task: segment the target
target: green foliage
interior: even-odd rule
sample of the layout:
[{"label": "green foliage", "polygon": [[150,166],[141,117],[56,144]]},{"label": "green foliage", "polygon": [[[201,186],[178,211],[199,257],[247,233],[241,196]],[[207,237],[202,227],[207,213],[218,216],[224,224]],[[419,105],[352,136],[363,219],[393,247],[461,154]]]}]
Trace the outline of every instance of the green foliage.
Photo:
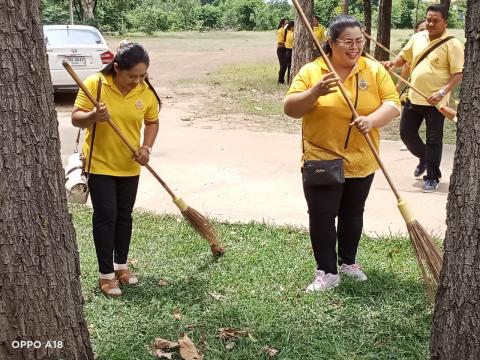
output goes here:
[{"label": "green foliage", "polygon": [[218,29],[221,24],[221,12],[220,8],[210,4],[208,4],[196,8],[196,12],[195,17],[197,21],[198,26],[203,29]]},{"label": "green foliage", "polygon": [[54,1],[42,0],[40,4],[41,9],[43,18],[43,24],[69,24],[69,12],[64,1]]},{"label": "green foliage", "polygon": [[393,0],[392,11],[392,27],[395,28],[411,29],[414,25],[412,17],[412,9],[415,9],[416,5],[416,0]]},{"label": "green foliage", "polygon": [[127,18],[130,24],[132,24],[133,28],[137,30],[142,31],[148,34],[152,34],[156,31],[163,31],[168,29],[168,17],[167,13],[163,10],[159,8],[138,8],[128,13]]},{"label": "green foliage", "polygon": [[331,20],[334,16],[338,15],[339,0],[317,0],[314,4],[314,11],[315,15],[319,18],[319,23],[327,27]]}]

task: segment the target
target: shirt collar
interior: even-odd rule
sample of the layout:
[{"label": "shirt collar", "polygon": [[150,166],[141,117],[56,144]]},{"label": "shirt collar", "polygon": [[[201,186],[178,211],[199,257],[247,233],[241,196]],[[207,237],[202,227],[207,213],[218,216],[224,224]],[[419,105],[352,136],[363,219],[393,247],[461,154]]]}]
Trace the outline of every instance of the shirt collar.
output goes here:
[{"label": "shirt collar", "polygon": [[[99,75],[102,80],[102,84],[107,85],[115,91],[121,94],[121,93],[115,84],[113,80],[113,77],[110,73],[106,75],[100,72]],[[138,93],[144,90],[146,85],[145,86],[145,82],[143,82],[138,85],[128,93],[126,97],[129,97]]]},{"label": "shirt collar", "polygon": [[[366,68],[366,64],[365,57],[361,56],[358,61],[355,65],[347,78],[347,79]],[[316,60],[315,60],[322,70],[326,70],[328,73],[329,71],[328,67],[322,57],[320,57]]]}]

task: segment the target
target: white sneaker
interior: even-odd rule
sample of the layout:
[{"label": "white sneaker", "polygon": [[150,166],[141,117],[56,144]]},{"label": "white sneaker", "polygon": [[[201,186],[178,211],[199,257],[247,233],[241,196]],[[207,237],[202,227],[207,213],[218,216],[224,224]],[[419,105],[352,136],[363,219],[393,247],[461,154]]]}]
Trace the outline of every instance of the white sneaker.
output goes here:
[{"label": "white sneaker", "polygon": [[358,281],[367,281],[368,278],[367,278],[366,274],[362,271],[360,266],[356,263],[351,265],[343,264],[342,264],[340,268],[340,272],[345,274],[350,277],[353,278]]},{"label": "white sneaker", "polygon": [[340,276],[337,274],[333,274],[329,273],[325,274],[325,272],[321,270],[315,270],[315,277],[312,283],[307,287],[306,292],[325,291],[334,288],[340,284]]}]

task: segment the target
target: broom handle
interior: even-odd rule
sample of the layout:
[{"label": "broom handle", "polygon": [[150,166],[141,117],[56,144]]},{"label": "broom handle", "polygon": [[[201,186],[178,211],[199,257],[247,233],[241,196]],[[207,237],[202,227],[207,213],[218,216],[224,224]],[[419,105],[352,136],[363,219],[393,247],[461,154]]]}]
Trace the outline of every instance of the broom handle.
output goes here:
[{"label": "broom handle", "polygon": [[[97,109],[101,106],[99,103],[93,96],[75,72],[71,65],[64,61],[63,60],[62,64],[69,74]],[[138,150],[134,148],[126,138],[116,124],[110,119],[110,118],[106,121],[122,140],[132,152],[133,154],[137,154]],[[177,198],[173,192],[163,180],[149,164],[144,165],[161,184],[173,199]]]},{"label": "broom handle", "polygon": [[[406,80],[396,73],[390,69],[388,69],[389,73],[405,84],[407,85],[413,90],[426,99],[428,98],[428,96],[417,88],[413,86],[410,82]],[[395,57],[396,57],[396,54],[370,36],[369,34],[364,31],[362,31],[364,35],[365,36],[387,52],[391,55]],[[372,60],[377,61],[376,59],[369,54],[365,55]],[[445,105],[444,106],[444,107],[451,110],[451,111],[455,111],[454,110]]]},{"label": "broom handle", "polygon": [[[292,0],[293,3],[299,15],[307,29],[314,41],[314,42],[330,72],[334,72],[337,77],[338,77],[328,57],[323,50],[320,44],[314,34],[313,30],[300,5],[297,0]],[[400,201],[401,197],[383,163],[378,154],[368,133],[363,134],[366,140],[368,145],[374,156],[383,173],[393,192],[398,201]],[[354,119],[358,118],[358,114],[342,82],[339,80],[337,84],[351,111],[353,115]]]}]

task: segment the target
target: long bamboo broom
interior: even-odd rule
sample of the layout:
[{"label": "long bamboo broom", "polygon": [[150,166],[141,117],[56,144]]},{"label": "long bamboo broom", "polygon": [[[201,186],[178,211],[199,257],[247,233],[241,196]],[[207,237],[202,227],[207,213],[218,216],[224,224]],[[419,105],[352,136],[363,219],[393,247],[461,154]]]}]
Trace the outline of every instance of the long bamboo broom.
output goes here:
[{"label": "long bamboo broom", "polygon": [[[434,298],[439,280],[440,272],[442,265],[442,253],[430,236],[419,222],[415,219],[406,202],[400,195],[398,191],[378,154],[368,133],[365,133],[364,137],[394,194],[397,200],[397,205],[406,223],[410,238],[422,275],[430,299]],[[313,39],[316,46],[330,71],[334,73],[338,77],[332,65],[315,36],[310,24],[297,0],[292,1],[299,15],[307,29]],[[337,85],[346,101],[355,119],[359,116],[346,90],[341,81],[337,81]]]},{"label": "long bamboo broom", "polygon": [[[437,105],[436,106],[439,111],[448,119],[457,124],[457,114],[455,110],[445,105]],[[390,69],[388,69],[389,73],[408,86],[414,91],[416,92],[425,99],[429,96],[427,95],[417,88],[412,85],[412,84]],[[395,57],[396,56],[393,52],[370,36],[369,34],[364,31],[362,31],[365,36],[391,55]],[[366,54],[367,57],[373,60],[378,61],[368,54]]]},{"label": "long bamboo broom", "polygon": [[[188,206],[183,199],[175,195],[173,192],[163,180],[149,164],[144,165],[160,183],[172,198],[173,202],[179,209],[186,220],[210,245],[211,252],[215,255],[222,255],[225,251],[219,242],[218,236],[211,222],[204,216],[196,210]],[[65,61],[61,62],[69,74],[97,109],[101,106],[88,90],[70,65]],[[127,146],[131,150],[133,154],[137,154],[138,150],[133,147],[125,137],[121,131],[111,119],[108,119],[107,122]]]}]

